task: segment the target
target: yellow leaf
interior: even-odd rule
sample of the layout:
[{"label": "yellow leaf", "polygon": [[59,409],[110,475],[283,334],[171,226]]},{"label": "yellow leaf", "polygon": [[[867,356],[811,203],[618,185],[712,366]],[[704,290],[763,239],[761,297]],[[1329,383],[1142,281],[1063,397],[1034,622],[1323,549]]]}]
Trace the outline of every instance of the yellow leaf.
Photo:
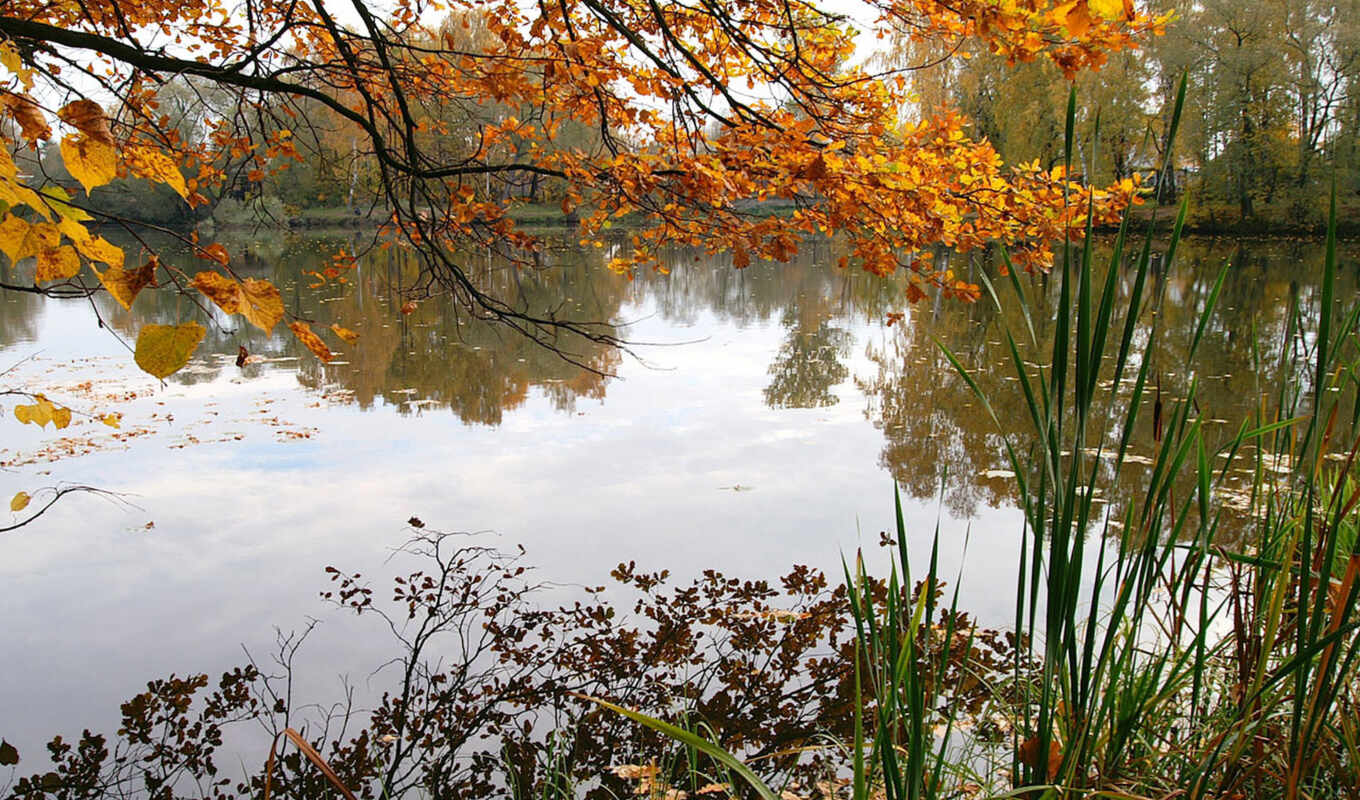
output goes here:
[{"label": "yellow leaf", "polygon": [[186,182],[178,167],[172,159],[160,151],[150,147],[134,147],[127,151],[128,162],[135,175],[168,185],[183,198],[187,200],[189,194]]},{"label": "yellow leaf", "polygon": [[242,300],[240,312],[247,320],[267,333],[272,332],[273,327],[284,317],[284,307],[279,290],[268,280],[258,280],[247,278],[240,286],[240,296]]},{"label": "yellow leaf", "polygon": [[12,512],[17,512],[22,510],[27,507],[32,497],[26,492],[20,491],[14,495],[10,503],[10,508]]},{"label": "yellow leaf", "polygon": [[57,406],[49,401],[44,395],[38,394],[33,404],[25,405],[16,405],[14,409],[15,419],[24,424],[32,423],[44,428],[48,423],[52,423],[57,430],[69,426],[72,412],[67,408]]},{"label": "yellow leaf", "polygon": [[86,135],[63,137],[60,147],[64,163],[67,169],[85,188],[88,194],[92,189],[107,184],[117,176],[116,152],[113,146]]},{"label": "yellow leaf", "polygon": [[55,247],[60,242],[60,233],[55,226],[47,223],[31,224],[20,218],[7,214],[3,221],[0,221],[0,251],[9,256],[13,265],[26,258]]},{"label": "yellow leaf", "polygon": [[196,274],[189,285],[195,288],[208,297],[224,311],[229,314],[235,314],[240,312],[243,299],[240,286],[237,282],[216,272],[203,271]]},{"label": "yellow leaf", "polygon": [[155,270],[159,265],[157,259],[153,258],[146,264],[133,270],[125,270],[118,266],[111,266],[98,276],[110,295],[121,305],[129,310],[138,293],[145,287],[155,283]]},{"label": "yellow leaf", "polygon": [[72,237],[77,251],[89,261],[103,263],[113,267],[121,268],[124,264],[125,256],[124,251],[101,237],[86,238],[85,240],[76,239]]},{"label": "yellow leaf", "polygon": [[289,327],[301,343],[305,346],[321,360],[328,363],[335,357],[325,344],[310,328],[307,322],[296,321],[289,323]]},{"label": "yellow leaf", "polygon": [[99,417],[99,421],[108,426],[116,429],[120,427],[122,413],[114,412]]},{"label": "yellow leaf", "polygon": [[343,340],[351,345],[356,343],[359,338],[359,334],[349,329],[343,327],[338,324],[331,324],[331,330]]},{"label": "yellow leaf", "polygon": [[75,277],[79,272],[81,266],[79,257],[73,247],[67,245],[42,251],[38,254],[35,275],[35,284],[48,281],[63,280]]},{"label": "yellow leaf", "polygon": [[134,362],[147,373],[163,379],[186,365],[193,352],[206,333],[203,326],[194,321],[177,325],[144,325],[139,333],[134,354]]},{"label": "yellow leaf", "polygon": [[87,137],[107,146],[111,151],[114,146],[114,141],[107,118],[102,107],[96,101],[85,99],[69,103],[58,111],[58,117],[64,122],[74,127]]},{"label": "yellow leaf", "polygon": [[45,188],[39,193],[57,213],[62,221],[68,221],[76,223],[90,221],[94,219],[87,211],[74,205],[70,194],[61,186],[53,185]]},{"label": "yellow leaf", "polygon": [[1110,20],[1114,20],[1120,18],[1124,12],[1124,0],[1088,0],[1088,4],[1091,10],[1101,17]]}]

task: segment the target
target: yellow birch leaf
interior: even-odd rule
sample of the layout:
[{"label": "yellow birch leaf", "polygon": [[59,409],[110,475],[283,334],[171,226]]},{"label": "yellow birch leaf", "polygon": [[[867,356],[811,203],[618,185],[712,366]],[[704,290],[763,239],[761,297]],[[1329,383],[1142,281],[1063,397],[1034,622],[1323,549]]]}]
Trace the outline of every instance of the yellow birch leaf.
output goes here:
[{"label": "yellow birch leaf", "polygon": [[356,343],[359,338],[359,334],[349,329],[343,327],[338,324],[331,324],[331,330],[343,340],[351,345]]},{"label": "yellow birch leaf", "polygon": [[88,195],[93,189],[111,182],[117,176],[116,151],[114,147],[90,136],[63,136],[60,147],[64,163],[67,169],[85,188]]},{"label": "yellow birch leaf", "polygon": [[1124,0],[1088,0],[1088,4],[1091,10],[1101,17],[1110,20],[1114,20],[1119,18],[1123,15],[1124,9]]},{"label": "yellow birch leaf", "polygon": [[155,270],[159,265],[157,259],[153,258],[146,264],[133,270],[125,270],[118,266],[111,266],[99,275],[100,281],[119,304],[129,310],[138,293],[145,287],[155,283]]},{"label": "yellow birch leaf", "polygon": [[108,426],[116,429],[120,427],[122,413],[114,412],[99,417],[99,421]]},{"label": "yellow birch leaf", "polygon": [[224,311],[229,314],[235,314],[241,311],[243,298],[240,285],[235,281],[215,272],[203,271],[196,274],[189,285],[195,288],[208,297]]},{"label": "yellow birch leaf", "polygon": [[323,362],[330,362],[334,357],[330,350],[325,344],[310,328],[308,323],[299,321],[289,323],[289,327],[295,335],[297,339]]},{"label": "yellow birch leaf", "polygon": [[75,249],[89,261],[103,263],[112,267],[123,268],[125,261],[124,251],[101,237],[94,237],[83,240],[74,239]]},{"label": "yellow birch leaf", "polygon": [[65,280],[74,277],[80,272],[80,259],[74,248],[68,245],[42,251],[37,256],[37,263],[34,280],[35,284],[48,281]]},{"label": "yellow birch leaf", "polygon": [[147,147],[136,147],[129,149],[126,153],[132,172],[140,177],[166,184],[187,201],[189,193],[185,179],[173,159],[156,149]]},{"label": "yellow birch leaf", "polygon": [[20,491],[14,495],[10,503],[10,508],[12,512],[18,512],[27,507],[32,497],[26,492]]},{"label": "yellow birch leaf", "polygon": [[240,312],[248,321],[267,333],[272,332],[273,327],[284,317],[284,308],[280,293],[276,286],[266,280],[258,280],[247,278],[240,286],[239,294],[242,300]]},{"label": "yellow birch leaf", "polygon": [[106,146],[112,151],[115,143],[109,125],[108,119],[102,107],[96,101],[85,99],[69,103],[58,111],[58,117],[64,122],[74,127],[86,136]]},{"label": "yellow birch leaf", "polygon": [[195,321],[176,325],[160,325],[150,324],[143,326],[139,333],[134,352],[134,361],[145,372],[162,379],[184,367],[195,349],[206,333],[205,328]]}]

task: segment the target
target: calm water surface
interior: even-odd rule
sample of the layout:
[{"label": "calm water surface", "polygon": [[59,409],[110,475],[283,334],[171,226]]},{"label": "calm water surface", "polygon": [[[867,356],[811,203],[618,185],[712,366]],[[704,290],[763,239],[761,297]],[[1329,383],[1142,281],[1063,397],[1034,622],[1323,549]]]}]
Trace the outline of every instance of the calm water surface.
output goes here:
[{"label": "calm water surface", "polygon": [[[417,278],[400,252],[366,255],[345,286],[308,287],[311,271],[350,241],[340,237],[270,234],[224,238],[241,274],[275,280],[296,315],[357,330],[362,338],[326,366],[309,357],[283,328],[271,338],[221,318],[191,364],[164,386],[137,371],[123,345],[141,324],[202,317],[187,300],[146,292],[130,316],[110,301],[56,303],[9,293],[0,299],[0,365],[6,386],[40,390],[78,410],[124,412],[119,432],[85,420],[58,434],[0,419],[0,496],[68,482],[117,492],[118,500],[72,495],[32,526],[0,538],[0,616],[5,622],[5,680],[0,682],[0,733],[31,756],[51,734],[116,728],[117,705],[154,677],[227,669],[251,654],[266,663],[276,632],[322,620],[300,659],[303,699],[334,700],[345,674],[363,690],[376,666],[390,658],[384,636],[320,602],[326,564],[379,576],[405,566],[387,562],[414,515],[434,529],[477,531],[489,545],[519,547],[563,599],[583,585],[605,584],[611,567],[625,560],[687,576],[712,566],[738,576],[773,577],[799,562],[838,573],[841,557],[890,526],[892,480],[901,482],[914,535],[927,541],[938,522],[948,538],[946,572],[966,561],[963,605],[996,624],[1007,620],[1019,527],[995,430],[931,341],[937,336],[974,370],[1006,420],[1023,410],[1001,346],[1003,323],[1022,331],[1022,318],[987,305],[920,304],[895,326],[884,320],[901,305],[898,285],[824,266],[836,261],[828,246],[810,246],[795,264],[732,267],[677,251],[669,274],[645,274],[630,282],[602,269],[604,255],[561,242],[545,254],[543,270],[513,270],[473,254],[470,268],[512,305],[622,323],[637,355],[576,346],[578,357],[613,378],[585,371],[503,330],[480,327],[435,298],[403,316],[399,291]],[[1224,261],[1232,263],[1218,314],[1203,343],[1201,409],[1226,432],[1253,410],[1273,377],[1256,373],[1248,344],[1254,337],[1273,358],[1283,351],[1287,308],[1315,303],[1322,248],[1315,243],[1183,243],[1181,261],[1156,286],[1164,348],[1151,356],[1167,397],[1175,397],[1195,316]],[[1343,257],[1342,296],[1355,297],[1355,250]],[[241,344],[265,360],[238,370],[233,361]],[[1041,339],[1049,328],[1043,299],[1035,323]],[[1044,297],[1045,281],[1025,280],[1028,290]]]}]

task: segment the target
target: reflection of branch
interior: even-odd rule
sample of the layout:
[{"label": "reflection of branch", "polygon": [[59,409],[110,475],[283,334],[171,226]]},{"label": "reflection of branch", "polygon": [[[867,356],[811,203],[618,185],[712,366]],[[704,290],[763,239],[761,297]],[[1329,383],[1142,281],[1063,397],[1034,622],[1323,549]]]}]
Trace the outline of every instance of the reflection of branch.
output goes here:
[{"label": "reflection of branch", "polygon": [[77,485],[60,488],[49,487],[38,490],[39,492],[52,491],[54,496],[41,508],[22,521],[5,527],[0,527],[0,533],[7,533],[29,524],[41,516],[65,495],[77,492],[85,492],[97,494],[116,499],[116,494],[108,491],[85,485]]}]

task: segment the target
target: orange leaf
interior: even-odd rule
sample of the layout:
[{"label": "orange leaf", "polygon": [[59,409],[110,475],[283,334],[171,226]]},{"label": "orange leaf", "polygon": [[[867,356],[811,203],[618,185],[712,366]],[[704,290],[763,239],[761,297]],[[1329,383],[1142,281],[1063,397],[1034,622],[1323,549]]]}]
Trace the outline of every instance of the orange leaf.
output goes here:
[{"label": "orange leaf", "polygon": [[3,104],[19,125],[22,134],[29,142],[45,141],[53,135],[51,129],[42,113],[40,106],[29,95],[10,92],[6,92],[3,97]]},{"label": "orange leaf", "polygon": [[219,243],[214,243],[203,248],[199,248],[198,257],[209,260],[213,260],[225,266],[229,263],[230,257],[224,246]]},{"label": "orange leaf", "polygon": [[240,285],[235,281],[216,272],[204,271],[196,274],[189,285],[208,297],[225,312],[229,314],[235,314],[241,311],[243,300]]},{"label": "orange leaf", "polygon": [[412,300],[402,305],[400,309],[400,313],[408,315],[416,311],[418,305],[416,301]]},{"label": "orange leaf", "polygon": [[289,323],[289,327],[300,342],[305,346],[323,362],[330,362],[334,357],[326,345],[310,328],[308,323],[299,321]]},{"label": "orange leaf", "polygon": [[359,338],[359,334],[349,329],[343,327],[338,324],[332,324],[331,329],[336,335],[349,344],[355,344]]}]

